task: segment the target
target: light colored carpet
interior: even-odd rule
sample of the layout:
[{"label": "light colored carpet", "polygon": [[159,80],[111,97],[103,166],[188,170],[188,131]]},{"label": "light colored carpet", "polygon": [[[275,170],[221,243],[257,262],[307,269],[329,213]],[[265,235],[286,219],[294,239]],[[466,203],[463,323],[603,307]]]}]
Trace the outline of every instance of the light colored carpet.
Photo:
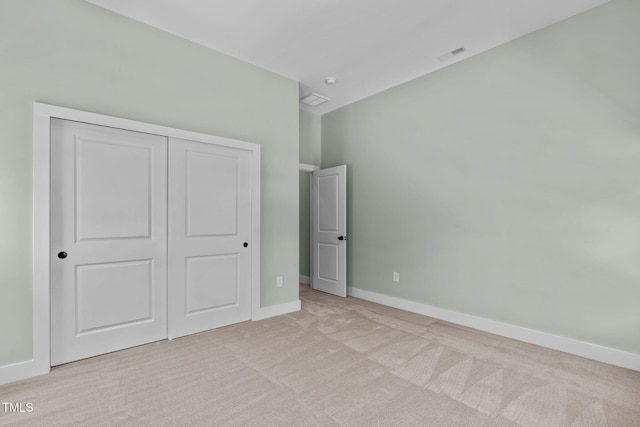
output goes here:
[{"label": "light colored carpet", "polygon": [[0,425],[52,426],[105,425],[157,426],[236,425],[269,426],[323,426],[340,425],[363,426],[609,426],[640,427],[640,373],[591,361],[352,298],[339,299],[301,286],[302,311],[258,322],[248,322],[171,341],[158,342],[57,367],[48,375],[0,387],[0,402],[32,402],[33,413],[6,414],[0,405]]}]

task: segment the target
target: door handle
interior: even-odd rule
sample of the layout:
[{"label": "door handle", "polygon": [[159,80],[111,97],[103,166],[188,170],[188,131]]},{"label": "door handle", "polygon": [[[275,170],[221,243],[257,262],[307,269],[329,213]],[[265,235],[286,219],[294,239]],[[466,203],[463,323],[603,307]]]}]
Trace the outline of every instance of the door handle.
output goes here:
[{"label": "door handle", "polygon": [[346,234],[345,236],[340,236],[339,235],[338,240],[342,241],[347,239],[347,238]]},{"label": "door handle", "polygon": [[66,252],[62,251],[60,252],[59,252],[57,256],[59,257],[57,258],[63,259],[67,258],[68,254]]},{"label": "door handle", "polygon": [[245,242],[243,243],[243,247],[246,247],[244,248],[248,247],[248,243],[246,242]]}]

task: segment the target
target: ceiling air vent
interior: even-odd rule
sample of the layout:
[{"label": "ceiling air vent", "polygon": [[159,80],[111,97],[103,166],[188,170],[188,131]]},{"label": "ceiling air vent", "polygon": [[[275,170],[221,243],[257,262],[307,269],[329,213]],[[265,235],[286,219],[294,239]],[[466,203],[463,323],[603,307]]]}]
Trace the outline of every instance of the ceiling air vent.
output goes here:
[{"label": "ceiling air vent", "polygon": [[300,98],[299,102],[306,105],[313,107],[315,107],[328,101],[330,101],[330,99],[326,97],[312,92],[312,93],[301,98]]},{"label": "ceiling air vent", "polygon": [[467,50],[463,46],[452,51],[442,55],[441,55],[436,58],[442,62],[449,60],[454,57],[463,53]]}]

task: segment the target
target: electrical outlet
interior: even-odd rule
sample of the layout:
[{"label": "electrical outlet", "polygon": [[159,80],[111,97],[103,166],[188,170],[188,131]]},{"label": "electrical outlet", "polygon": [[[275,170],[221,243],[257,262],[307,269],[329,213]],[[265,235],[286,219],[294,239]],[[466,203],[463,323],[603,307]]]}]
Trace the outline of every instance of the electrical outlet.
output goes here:
[{"label": "electrical outlet", "polygon": [[283,285],[283,276],[277,276],[276,279],[276,286],[278,287],[282,287]]},{"label": "electrical outlet", "polygon": [[399,283],[400,279],[399,272],[393,272],[393,282],[398,283]]}]

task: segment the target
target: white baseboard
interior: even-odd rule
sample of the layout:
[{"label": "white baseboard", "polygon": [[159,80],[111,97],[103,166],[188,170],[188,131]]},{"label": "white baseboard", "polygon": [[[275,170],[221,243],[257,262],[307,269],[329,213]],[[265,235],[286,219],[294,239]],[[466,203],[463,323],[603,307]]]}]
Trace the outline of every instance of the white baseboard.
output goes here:
[{"label": "white baseboard", "polygon": [[297,300],[286,303],[271,306],[263,307],[259,310],[257,314],[252,317],[253,321],[261,320],[273,317],[298,311],[301,309],[301,300]]},{"label": "white baseboard", "polygon": [[6,384],[26,379],[48,373],[50,369],[44,369],[37,364],[34,360],[30,360],[26,361],[20,362],[17,363],[0,367],[0,385]]},{"label": "white baseboard", "polygon": [[640,354],[637,354],[559,336],[518,326],[420,303],[365,290],[349,287],[348,295],[354,297],[430,317],[506,337],[552,349],[617,366],[633,370],[640,371]]},{"label": "white baseboard", "polygon": [[309,276],[305,276],[301,275],[299,277],[299,283],[305,284],[310,286],[311,280]]}]

